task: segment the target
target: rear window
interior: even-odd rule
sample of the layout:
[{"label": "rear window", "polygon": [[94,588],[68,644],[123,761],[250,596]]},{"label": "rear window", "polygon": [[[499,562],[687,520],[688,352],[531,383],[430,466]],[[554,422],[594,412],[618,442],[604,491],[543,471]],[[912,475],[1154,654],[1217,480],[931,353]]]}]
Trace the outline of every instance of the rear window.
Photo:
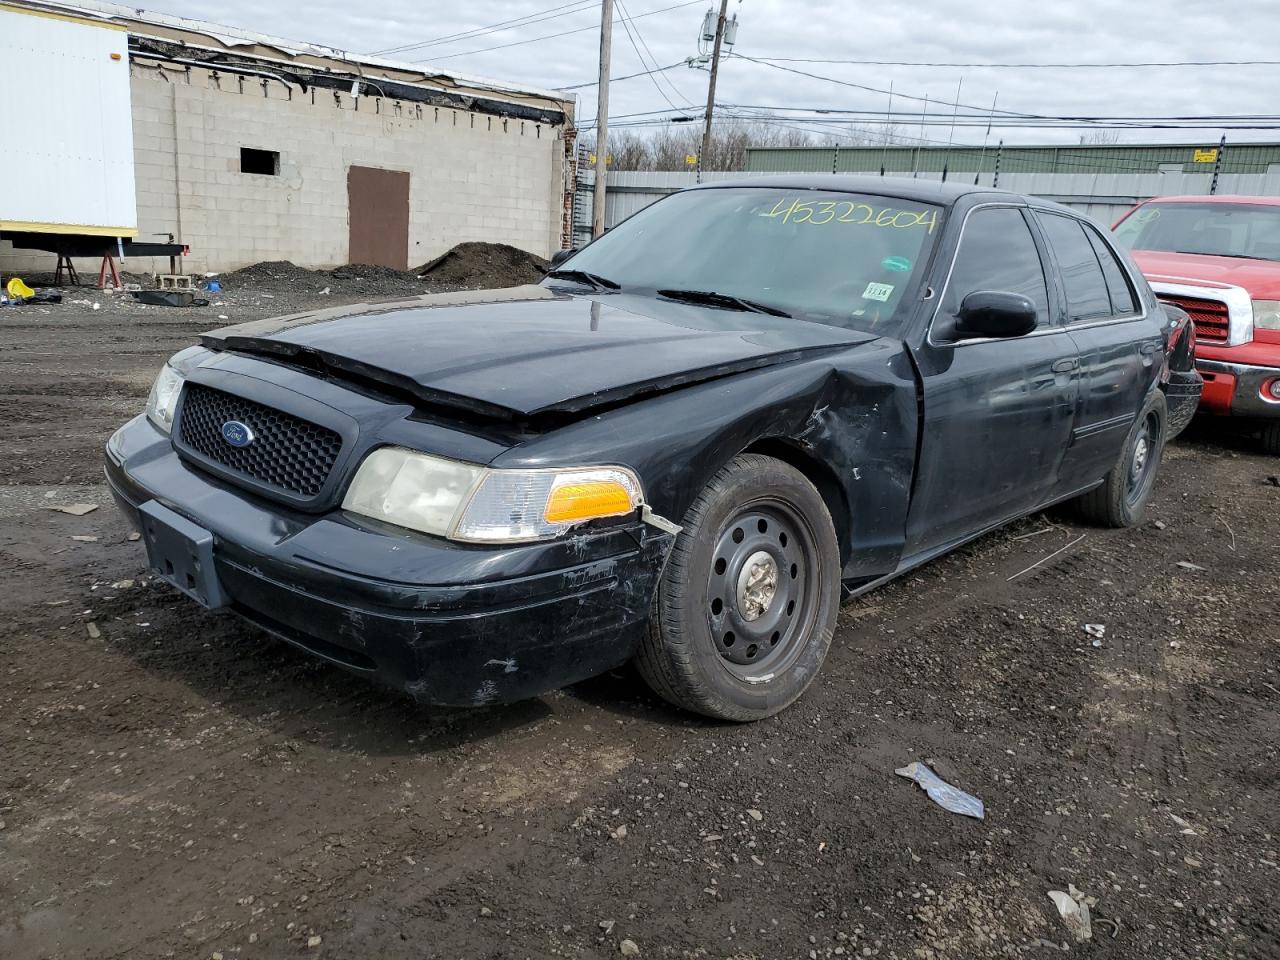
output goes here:
[{"label": "rear window", "polygon": [[1126,274],[1114,252],[1093,228],[1085,227],[1085,231],[1094,248],[1103,272],[1111,302],[1113,315],[1129,315],[1139,312],[1134,293]]},{"label": "rear window", "polygon": [[1139,207],[1116,226],[1114,232],[1117,241],[1127,249],[1169,252],[1280,261],[1280,206],[1240,203],[1152,202]]},{"label": "rear window", "polygon": [[1111,297],[1102,267],[1082,224],[1073,218],[1041,212],[1038,215],[1059,265],[1068,300],[1068,316],[1071,321],[1091,320],[1111,316]]}]

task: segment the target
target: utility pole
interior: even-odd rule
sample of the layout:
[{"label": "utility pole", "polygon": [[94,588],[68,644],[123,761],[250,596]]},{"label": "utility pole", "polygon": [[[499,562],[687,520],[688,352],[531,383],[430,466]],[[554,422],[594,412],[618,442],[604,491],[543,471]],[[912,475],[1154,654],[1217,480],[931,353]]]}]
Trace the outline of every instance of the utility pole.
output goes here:
[{"label": "utility pole", "polygon": [[613,16],[613,0],[602,0],[599,67],[595,177],[593,200],[592,239],[600,237],[605,230],[606,179],[608,147],[607,132],[611,47],[611,32]]},{"label": "utility pole", "polygon": [[705,170],[710,151],[713,110],[718,68],[725,29],[728,0],[721,0],[710,66],[710,75],[701,151],[698,159],[700,170]]}]

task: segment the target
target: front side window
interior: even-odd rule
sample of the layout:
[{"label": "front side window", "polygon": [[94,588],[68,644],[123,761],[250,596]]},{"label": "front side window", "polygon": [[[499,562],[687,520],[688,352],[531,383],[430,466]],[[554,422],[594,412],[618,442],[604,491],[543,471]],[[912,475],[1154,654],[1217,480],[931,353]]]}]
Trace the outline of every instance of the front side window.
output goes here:
[{"label": "front side window", "polygon": [[1101,265],[1083,225],[1074,218],[1041,212],[1039,218],[1059,266],[1066,293],[1069,319],[1073,322],[1101,319],[1111,316],[1111,297]]},{"label": "front side window", "polygon": [[1140,206],[1115,227],[1114,232],[1119,243],[1129,250],[1144,250],[1280,261],[1280,206],[1242,203],[1153,202]]},{"label": "front side window", "polygon": [[1036,307],[1038,327],[1050,322],[1045,274],[1039,252],[1021,210],[1009,206],[975,209],[966,220],[944,298],[941,314],[947,324],[953,323],[966,296],[975,292],[1013,292],[1027,297]]},{"label": "front side window", "polygon": [[699,291],[740,298],[783,311],[795,318],[893,336],[900,335],[911,292],[917,287],[943,224],[943,209],[935,205],[884,196],[786,188],[728,187],[689,190],[670,195],[621,223],[563,264],[565,270],[588,272],[617,284],[628,292]]}]

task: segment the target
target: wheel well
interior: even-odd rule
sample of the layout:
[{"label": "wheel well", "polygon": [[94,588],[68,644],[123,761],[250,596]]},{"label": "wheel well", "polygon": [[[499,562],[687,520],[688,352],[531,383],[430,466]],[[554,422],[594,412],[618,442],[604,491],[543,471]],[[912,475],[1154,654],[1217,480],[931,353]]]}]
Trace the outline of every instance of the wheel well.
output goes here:
[{"label": "wheel well", "polygon": [[847,562],[852,547],[850,535],[850,512],[844,490],[835,473],[829,465],[807,453],[793,442],[783,438],[774,437],[755,441],[742,452],[768,456],[786,463],[801,472],[818,491],[831,515],[839,544],[841,564]]}]

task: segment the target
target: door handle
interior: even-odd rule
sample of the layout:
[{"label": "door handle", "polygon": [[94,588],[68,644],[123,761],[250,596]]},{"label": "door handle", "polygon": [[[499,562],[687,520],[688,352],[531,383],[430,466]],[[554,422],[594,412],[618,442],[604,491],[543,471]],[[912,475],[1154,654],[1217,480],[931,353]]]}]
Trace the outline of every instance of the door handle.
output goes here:
[{"label": "door handle", "polygon": [[1155,354],[1159,346],[1153,342],[1146,342],[1141,346],[1140,351],[1142,355],[1149,356]]},{"label": "door handle", "polygon": [[1076,369],[1080,366],[1080,362],[1078,358],[1073,357],[1056,360],[1053,364],[1051,368],[1054,373],[1065,373]]}]

